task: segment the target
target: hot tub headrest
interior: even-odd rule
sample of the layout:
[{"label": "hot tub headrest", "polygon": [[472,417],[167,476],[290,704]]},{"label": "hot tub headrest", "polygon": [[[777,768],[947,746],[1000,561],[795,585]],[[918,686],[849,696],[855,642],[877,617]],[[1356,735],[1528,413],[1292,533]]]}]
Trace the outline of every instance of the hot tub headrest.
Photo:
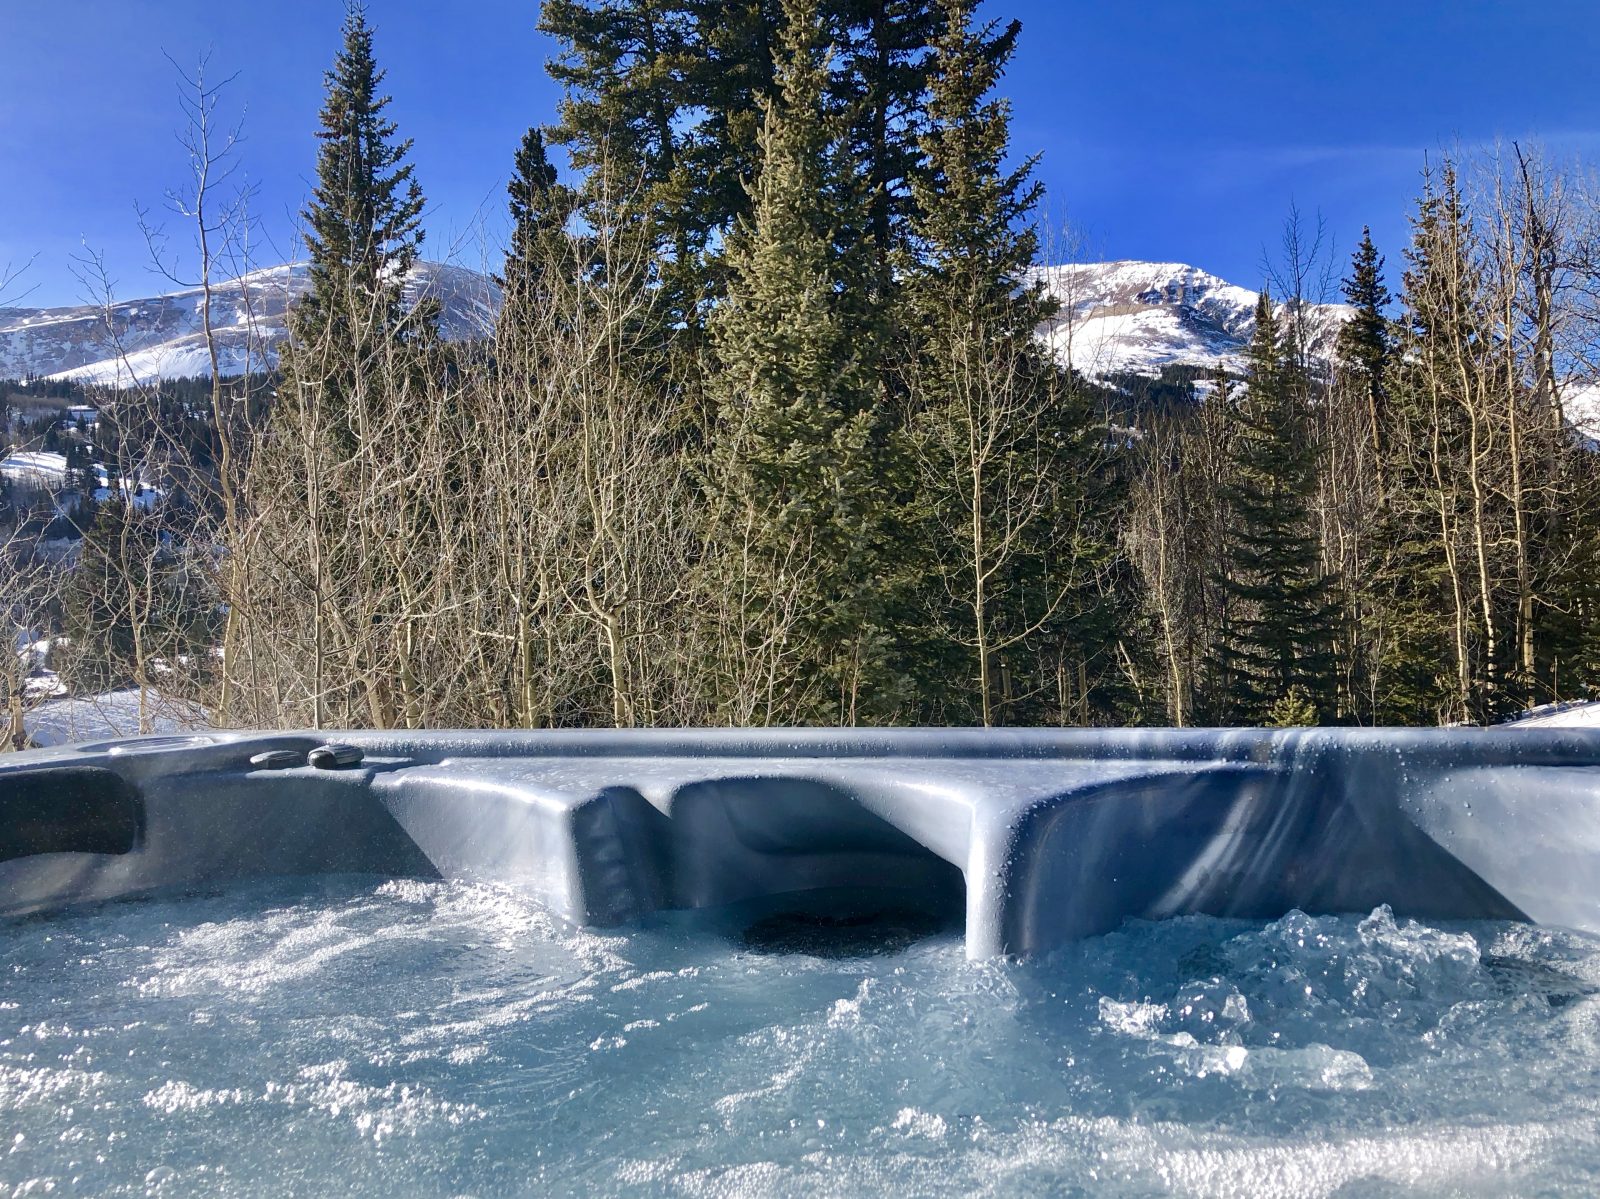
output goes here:
[{"label": "hot tub headrest", "polygon": [[61,766],[0,773],[0,862],[41,854],[69,852],[125,855],[137,846],[144,828],[144,803],[136,788],[112,770],[88,766]]}]

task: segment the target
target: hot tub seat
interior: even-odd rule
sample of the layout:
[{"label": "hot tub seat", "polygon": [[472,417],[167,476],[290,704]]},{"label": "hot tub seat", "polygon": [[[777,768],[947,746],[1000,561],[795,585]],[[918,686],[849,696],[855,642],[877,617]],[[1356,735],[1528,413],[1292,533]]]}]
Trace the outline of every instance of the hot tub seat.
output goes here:
[{"label": "hot tub seat", "polygon": [[0,788],[0,862],[44,854],[71,853],[122,855],[133,852],[142,835],[145,808],[137,789],[116,772],[94,765],[50,765],[11,774]]}]

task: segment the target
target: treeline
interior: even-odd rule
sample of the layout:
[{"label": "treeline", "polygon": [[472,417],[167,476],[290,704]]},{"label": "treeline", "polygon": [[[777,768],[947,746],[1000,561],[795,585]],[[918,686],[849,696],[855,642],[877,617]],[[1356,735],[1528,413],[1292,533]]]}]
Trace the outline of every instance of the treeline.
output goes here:
[{"label": "treeline", "polygon": [[204,461],[221,650],[198,679],[219,721],[249,725],[514,726],[825,723],[1428,723],[1486,719],[1600,687],[1600,519],[1595,457],[1562,417],[1562,391],[1587,370],[1599,266],[1593,204],[1577,178],[1530,157],[1472,165],[1472,195],[1448,160],[1429,169],[1394,298],[1376,248],[1363,241],[1344,286],[1356,314],[1324,352],[1303,244],[1291,239],[1281,296],[1263,297],[1243,378],[1174,376],[1139,391],[1093,384],[1057,364],[1034,334],[1057,308],[1037,282],[1040,186],[1010,155],[1008,104],[996,94],[1020,27],[976,19],[970,0],[745,0],[733,3],[546,0],[541,27],[564,47],[550,69],[567,94],[557,119],[517,147],[498,325],[486,342],[445,344],[428,303],[405,304],[401,284],[422,243],[423,195],[390,119],[365,15],[352,9],[322,109],[317,184],[305,214],[312,280],[271,398],[215,380]]},{"label": "treeline", "polygon": [[1600,679],[1600,449],[1567,423],[1561,397],[1593,374],[1600,225],[1582,179],[1513,148],[1509,162],[1496,155],[1471,163],[1473,196],[1449,157],[1426,170],[1397,296],[1390,296],[1379,252],[1365,234],[1342,286],[1353,315],[1338,331],[1330,368],[1310,355],[1304,295],[1292,294],[1277,312],[1263,296],[1243,383],[1215,380],[1203,405],[1151,415],[1144,424],[1131,536],[1159,631],[1168,717],[1174,721],[1414,724],[1494,721],[1539,703],[1594,694]]}]

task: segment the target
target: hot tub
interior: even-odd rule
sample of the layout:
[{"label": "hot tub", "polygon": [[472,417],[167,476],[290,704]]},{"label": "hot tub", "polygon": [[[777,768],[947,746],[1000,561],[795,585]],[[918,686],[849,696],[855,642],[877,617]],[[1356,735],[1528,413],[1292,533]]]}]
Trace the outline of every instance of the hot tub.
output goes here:
[{"label": "hot tub", "polygon": [[880,1194],[1198,1195],[1595,1194],[1600,1178],[1600,941],[1595,940],[1600,739],[1593,731],[1446,732],[752,733],[204,736],[120,742],[8,758],[0,768],[0,1193],[213,1195]]},{"label": "hot tub", "polygon": [[248,877],[358,874],[500,883],[518,888],[559,918],[581,926],[614,927],[659,910],[706,908],[816,890],[867,889],[889,892],[906,908],[961,906],[969,957],[1032,953],[1116,928],[1126,919],[1198,914],[1270,920],[1287,912],[1364,913],[1383,903],[1406,917],[1526,920],[1593,932],[1600,924],[1600,730],[1401,731],[776,731],[207,735],[139,739],[16,755],[0,763],[0,916]]}]

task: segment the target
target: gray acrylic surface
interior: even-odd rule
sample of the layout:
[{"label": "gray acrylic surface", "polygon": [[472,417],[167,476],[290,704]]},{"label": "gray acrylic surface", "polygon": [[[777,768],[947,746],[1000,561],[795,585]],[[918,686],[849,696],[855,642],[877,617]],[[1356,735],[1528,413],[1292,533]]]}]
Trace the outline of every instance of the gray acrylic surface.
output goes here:
[{"label": "gray acrylic surface", "polygon": [[[47,788],[58,770],[107,771],[138,796],[138,833],[127,853],[62,851],[62,826],[0,863],[0,916],[152,892],[273,876],[353,873],[511,885],[572,924],[611,928],[662,910],[716,907],[820,890],[866,888],[895,896],[899,907],[964,908],[967,956],[1033,953],[1116,928],[1126,919],[1193,915],[1270,920],[1290,911],[1361,914],[1387,903],[1403,918],[1521,920],[1600,932],[1600,730],[768,731],[266,734],[224,733],[124,741],[15,755],[0,763],[0,820],[10,795]],[[79,801],[85,831],[98,819],[93,796]],[[355,747],[356,755],[314,752],[328,745]]]}]

